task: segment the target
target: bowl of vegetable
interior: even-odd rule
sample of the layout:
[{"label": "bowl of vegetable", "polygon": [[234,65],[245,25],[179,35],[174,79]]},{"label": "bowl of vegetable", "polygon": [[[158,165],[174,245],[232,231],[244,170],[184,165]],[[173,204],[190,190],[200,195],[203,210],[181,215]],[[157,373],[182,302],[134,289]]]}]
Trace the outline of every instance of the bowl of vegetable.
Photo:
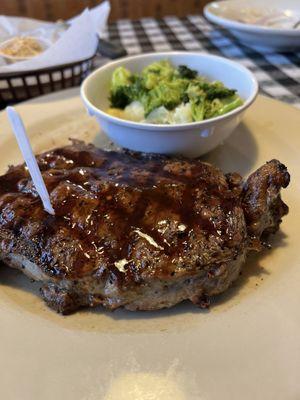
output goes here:
[{"label": "bowl of vegetable", "polygon": [[194,157],[207,153],[225,140],[239,124],[246,110],[255,100],[258,90],[257,82],[252,73],[241,65],[228,59],[208,54],[184,52],[166,52],[164,53],[152,53],[124,58],[107,64],[99,68],[86,78],[81,87],[81,96],[90,115],[95,116],[101,127],[111,140],[121,147],[137,151],[166,154],[178,154]]}]

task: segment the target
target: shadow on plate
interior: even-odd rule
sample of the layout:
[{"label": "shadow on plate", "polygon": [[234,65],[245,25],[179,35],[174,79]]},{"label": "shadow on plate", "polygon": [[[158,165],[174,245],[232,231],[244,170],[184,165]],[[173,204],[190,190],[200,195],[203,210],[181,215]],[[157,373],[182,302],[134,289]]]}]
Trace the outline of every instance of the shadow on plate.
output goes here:
[{"label": "shadow on plate", "polygon": [[268,270],[262,267],[261,264],[263,258],[269,256],[270,251],[276,251],[277,248],[286,246],[286,235],[280,230],[274,235],[269,237],[268,243],[271,245],[271,249],[266,249],[261,252],[250,252],[243,266],[239,277],[232,285],[228,290],[214,298],[212,307],[218,308],[218,306],[227,304],[233,299],[238,297],[239,293],[242,289],[248,285],[248,289],[253,289],[259,287],[262,283],[265,277],[272,274],[272,270]]},{"label": "shadow on plate", "polygon": [[[233,133],[224,143],[225,144],[219,146],[206,155],[200,158],[204,161],[217,166],[226,173],[227,172],[237,172],[243,176],[248,175],[253,170],[257,160],[257,151],[258,153],[257,145],[251,131],[247,128],[245,124],[241,123],[237,129]],[[95,146],[103,148],[107,150],[120,150],[120,148],[116,146],[102,133],[94,136],[93,143]]]},{"label": "shadow on plate", "polygon": [[233,133],[223,144],[203,157],[204,161],[211,163],[217,166],[226,173],[227,172],[237,172],[243,176],[247,175],[252,172],[257,160],[258,149],[257,144],[251,132],[244,123],[241,123],[237,129]]}]

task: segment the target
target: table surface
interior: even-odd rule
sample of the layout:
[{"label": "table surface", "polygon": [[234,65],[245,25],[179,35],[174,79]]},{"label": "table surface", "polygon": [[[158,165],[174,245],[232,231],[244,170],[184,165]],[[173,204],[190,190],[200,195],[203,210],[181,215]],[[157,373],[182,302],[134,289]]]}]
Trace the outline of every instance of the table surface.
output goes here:
[{"label": "table surface", "polygon": [[[252,71],[258,80],[261,93],[273,98],[280,100],[300,108],[300,52],[290,53],[268,53],[256,51],[240,43],[226,30],[210,23],[200,15],[194,15],[181,18],[171,16],[160,19],[146,18],[134,21],[128,20],[122,20],[109,24],[104,36],[108,39],[122,44],[130,55],[148,52],[179,50],[200,51],[212,54],[221,55],[236,60]],[[100,59],[96,61],[96,65],[102,64]]]}]

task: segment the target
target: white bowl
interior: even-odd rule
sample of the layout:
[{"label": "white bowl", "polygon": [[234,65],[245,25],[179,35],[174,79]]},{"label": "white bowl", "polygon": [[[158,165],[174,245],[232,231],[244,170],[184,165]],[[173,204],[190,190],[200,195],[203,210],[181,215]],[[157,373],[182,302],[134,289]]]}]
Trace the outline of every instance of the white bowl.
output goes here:
[{"label": "white bowl", "polygon": [[[242,118],[245,111],[254,101],[258,91],[257,81],[249,70],[237,63],[224,58],[200,53],[178,52],[165,52],[163,53],[153,53],[129,57],[107,64],[99,68],[86,78],[81,87],[81,96],[90,115],[95,116],[101,127],[113,142],[122,147],[136,151],[166,154],[179,154],[191,157],[199,156],[208,152],[224,141],[238,125]],[[109,90],[112,73],[119,66],[124,66],[134,73],[138,73],[149,64],[162,59],[167,59],[175,66],[184,64],[193,69],[211,81],[218,80],[222,81],[227,87],[237,89],[239,95],[245,101],[242,106],[222,116],[203,121],[177,125],[168,125],[141,123],[123,120],[110,115],[105,112],[109,106]]]},{"label": "white bowl", "polygon": [[[272,51],[289,52],[300,48],[300,29],[292,29],[293,24],[300,20],[300,0],[226,0],[224,1],[215,1],[206,5],[204,9],[204,14],[208,20],[229,30],[239,40],[249,46],[260,51]],[[260,14],[258,22],[252,23],[241,22],[247,10],[250,12],[255,12]],[[274,21],[277,25],[273,27],[267,25],[267,21],[271,19],[274,14]]]}]

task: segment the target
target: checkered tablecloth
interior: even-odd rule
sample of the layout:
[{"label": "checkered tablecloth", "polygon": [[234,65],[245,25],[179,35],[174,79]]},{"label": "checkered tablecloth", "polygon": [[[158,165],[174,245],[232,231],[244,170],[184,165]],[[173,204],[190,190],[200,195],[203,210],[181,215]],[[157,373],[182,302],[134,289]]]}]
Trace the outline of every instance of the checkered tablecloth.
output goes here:
[{"label": "checkered tablecloth", "polygon": [[229,32],[210,23],[198,14],[182,18],[170,17],[160,19],[146,18],[134,21],[126,20],[120,20],[109,25],[105,33],[105,37],[110,40],[121,43],[126,49],[129,55],[148,52],[178,50],[202,51],[207,53],[221,55],[236,60],[251,70],[255,75],[260,85],[260,92],[271,97],[288,103],[300,108],[300,53],[264,53],[256,51],[237,42]]}]

